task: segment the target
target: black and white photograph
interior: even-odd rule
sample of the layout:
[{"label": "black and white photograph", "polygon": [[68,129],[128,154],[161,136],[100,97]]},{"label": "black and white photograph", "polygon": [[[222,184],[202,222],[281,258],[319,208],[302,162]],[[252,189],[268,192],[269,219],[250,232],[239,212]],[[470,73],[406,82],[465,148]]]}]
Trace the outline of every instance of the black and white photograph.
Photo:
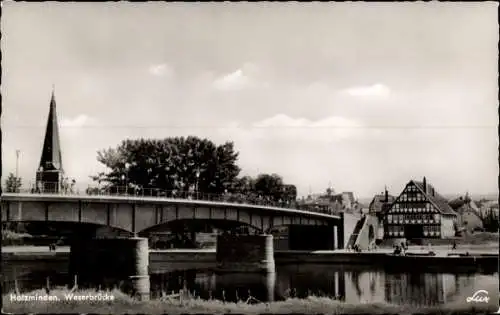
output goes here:
[{"label": "black and white photograph", "polygon": [[1,31],[1,311],[6,314],[60,313],[131,314],[480,314],[499,312],[499,167],[498,2],[2,2]]}]

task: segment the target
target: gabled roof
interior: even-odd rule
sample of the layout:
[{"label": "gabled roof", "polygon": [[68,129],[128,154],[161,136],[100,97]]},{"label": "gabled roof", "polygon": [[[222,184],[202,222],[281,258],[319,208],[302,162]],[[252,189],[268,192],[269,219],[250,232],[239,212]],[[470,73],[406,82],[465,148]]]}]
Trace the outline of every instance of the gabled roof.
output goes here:
[{"label": "gabled roof", "polygon": [[445,198],[437,193],[432,185],[428,184],[426,190],[424,187],[424,183],[412,180],[409,183],[413,183],[426,197],[436,208],[440,212],[443,214],[454,215],[458,215],[450,206]]},{"label": "gabled roof", "polygon": [[386,203],[385,198],[386,200],[385,194],[381,194],[379,195],[375,195],[368,207],[370,211],[379,212],[383,212],[394,202],[395,198],[394,196],[390,195],[388,195],[388,200]]},{"label": "gabled roof", "polygon": [[39,167],[41,167],[45,170],[63,170],[62,162],[62,158],[59,135],[57,116],[56,109],[56,104],[55,100],[54,91],[52,91],[49,113],[47,121],[47,124],[41,157]]}]

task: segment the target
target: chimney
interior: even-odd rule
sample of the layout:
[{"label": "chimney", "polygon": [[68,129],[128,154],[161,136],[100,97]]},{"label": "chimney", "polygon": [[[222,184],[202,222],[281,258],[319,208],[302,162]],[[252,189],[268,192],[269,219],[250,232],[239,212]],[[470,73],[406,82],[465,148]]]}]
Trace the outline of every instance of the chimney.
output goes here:
[{"label": "chimney", "polygon": [[425,175],[423,178],[423,185],[424,193],[427,193],[427,183]]},{"label": "chimney", "polygon": [[385,201],[387,204],[388,200],[388,191],[386,186],[385,188]]}]

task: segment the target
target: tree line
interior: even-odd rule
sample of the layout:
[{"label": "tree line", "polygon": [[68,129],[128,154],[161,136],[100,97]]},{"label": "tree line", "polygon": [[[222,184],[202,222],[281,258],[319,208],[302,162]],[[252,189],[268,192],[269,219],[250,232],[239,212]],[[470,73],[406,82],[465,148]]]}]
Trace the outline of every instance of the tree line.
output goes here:
[{"label": "tree line", "polygon": [[137,191],[151,191],[158,190],[185,193],[195,192],[203,194],[220,195],[224,194],[236,198],[240,197],[265,199],[276,202],[294,202],[297,197],[297,190],[295,186],[285,184],[281,176],[277,174],[260,174],[255,178],[248,176],[240,176],[241,169],[237,164],[239,154],[236,150],[233,142],[228,142],[218,145],[208,139],[192,136],[187,137],[173,137],[162,139],[130,139],[124,140],[116,147],[101,150],[97,152],[97,160],[108,168],[109,172],[103,172],[91,177],[99,186],[95,189],[117,190],[123,187]]}]

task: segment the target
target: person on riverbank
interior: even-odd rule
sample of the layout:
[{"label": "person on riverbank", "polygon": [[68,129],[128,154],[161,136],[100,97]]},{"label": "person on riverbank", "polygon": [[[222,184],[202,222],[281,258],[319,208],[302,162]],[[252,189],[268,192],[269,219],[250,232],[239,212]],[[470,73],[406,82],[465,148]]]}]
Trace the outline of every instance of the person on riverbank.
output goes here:
[{"label": "person on riverbank", "polygon": [[456,250],[457,248],[457,246],[456,241],[454,241],[452,246],[452,250]]},{"label": "person on riverbank", "polygon": [[401,249],[399,245],[395,245],[394,251],[393,254],[396,255],[401,255]]}]

